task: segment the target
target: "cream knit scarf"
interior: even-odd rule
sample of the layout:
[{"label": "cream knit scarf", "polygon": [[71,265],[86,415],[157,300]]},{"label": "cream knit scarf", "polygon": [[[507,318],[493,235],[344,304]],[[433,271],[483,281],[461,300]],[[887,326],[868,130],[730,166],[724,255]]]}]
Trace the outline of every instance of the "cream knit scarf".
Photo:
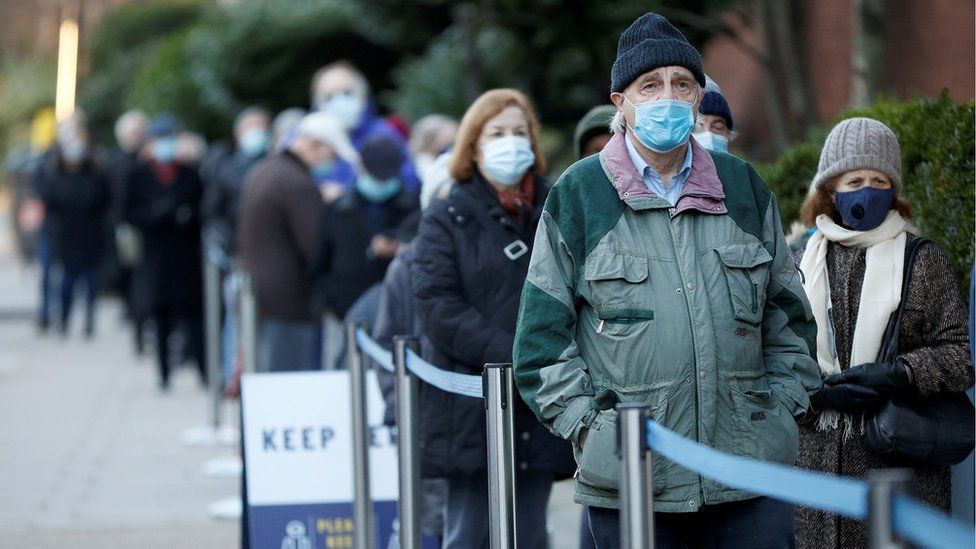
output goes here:
[{"label": "cream knit scarf", "polygon": [[[818,231],[812,235],[807,244],[800,265],[804,278],[804,289],[810,303],[817,325],[817,358],[823,377],[839,373],[841,368],[836,351],[826,256],[829,242],[835,242],[847,247],[866,248],[866,265],[850,359],[851,367],[876,360],[888,320],[899,304],[902,284],[906,233],[909,225],[896,210],[891,210],[883,223],[871,231],[856,231],[844,228],[837,224],[827,215],[819,215],[816,220]],[[817,424],[818,430],[836,429],[841,415],[832,409],[820,413]],[[853,418],[845,417],[845,439],[853,433]]]}]

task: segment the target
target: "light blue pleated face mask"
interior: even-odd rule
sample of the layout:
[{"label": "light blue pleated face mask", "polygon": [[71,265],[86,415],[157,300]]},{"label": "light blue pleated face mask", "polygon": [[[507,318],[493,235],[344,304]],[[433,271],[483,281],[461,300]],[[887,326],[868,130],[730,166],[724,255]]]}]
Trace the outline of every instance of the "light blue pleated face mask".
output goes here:
[{"label": "light blue pleated face mask", "polygon": [[672,151],[686,142],[695,126],[695,118],[691,103],[674,99],[666,99],[650,100],[635,104],[625,97],[623,98],[634,107],[636,120],[631,129],[634,135],[643,145],[656,152],[661,153]]}]

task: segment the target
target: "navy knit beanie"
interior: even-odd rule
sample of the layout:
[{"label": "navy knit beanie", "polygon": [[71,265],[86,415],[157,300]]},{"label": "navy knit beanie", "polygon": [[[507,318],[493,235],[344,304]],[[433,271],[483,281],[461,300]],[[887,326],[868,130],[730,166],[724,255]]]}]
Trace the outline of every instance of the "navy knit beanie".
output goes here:
[{"label": "navy knit beanie", "polygon": [[621,34],[618,44],[617,57],[613,65],[611,75],[611,92],[620,92],[642,74],[657,68],[667,66],[682,66],[690,71],[701,86],[705,87],[705,76],[700,54],[688,41],[686,37],[665,18],[653,12],[649,12],[635,20],[629,28]]},{"label": "navy knit beanie", "polygon": [[717,115],[724,119],[729,130],[734,130],[733,119],[729,104],[721,93],[714,91],[706,91],[702,100],[699,110],[702,114],[709,115]]}]

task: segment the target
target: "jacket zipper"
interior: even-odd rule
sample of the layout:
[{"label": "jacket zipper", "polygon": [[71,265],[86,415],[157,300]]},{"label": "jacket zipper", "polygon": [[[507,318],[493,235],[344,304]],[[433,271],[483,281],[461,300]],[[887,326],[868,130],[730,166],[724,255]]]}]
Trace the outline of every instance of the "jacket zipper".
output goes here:
[{"label": "jacket zipper", "polygon": [[758,313],[758,282],[753,274],[750,270],[749,275],[752,285],[752,304],[751,309],[752,313]]}]

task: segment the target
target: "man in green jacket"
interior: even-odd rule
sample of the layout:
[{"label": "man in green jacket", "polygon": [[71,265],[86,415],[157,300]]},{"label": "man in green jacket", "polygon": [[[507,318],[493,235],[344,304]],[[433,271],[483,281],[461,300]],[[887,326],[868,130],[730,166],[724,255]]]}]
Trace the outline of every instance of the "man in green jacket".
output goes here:
[{"label": "man in green jacket", "polygon": [[[619,461],[615,453],[616,402],[637,402],[649,405],[654,420],[678,434],[730,454],[793,465],[799,444],[795,419],[807,413],[808,395],[821,382],[814,358],[816,329],[792,256],[784,238],[775,197],[749,164],[729,154],[710,152],[690,139],[705,82],[700,55],[664,17],[648,12],[621,35],[611,77],[611,99],[618,110],[611,125],[615,135],[600,153],[573,164],[557,181],[546,202],[522,296],[514,352],[516,382],[522,396],[545,425],[574,444],[578,466],[574,500],[588,506],[596,547],[619,547],[618,504]],[[657,457],[653,467],[655,523],[659,546],[700,546],[706,539],[723,547],[783,547],[793,545],[792,506],[709,481],[671,461]]]}]

